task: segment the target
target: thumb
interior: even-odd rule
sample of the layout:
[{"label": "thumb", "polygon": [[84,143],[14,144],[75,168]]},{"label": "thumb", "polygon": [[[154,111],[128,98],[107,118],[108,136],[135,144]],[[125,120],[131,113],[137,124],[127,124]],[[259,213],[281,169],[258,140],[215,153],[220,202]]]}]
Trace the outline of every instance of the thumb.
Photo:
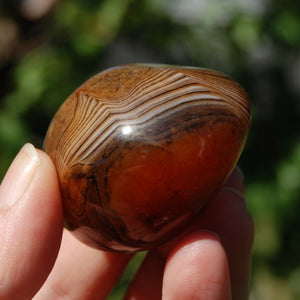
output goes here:
[{"label": "thumb", "polygon": [[60,245],[63,225],[62,209],[58,182],[56,172],[51,160],[44,152],[37,150],[30,144],[26,144],[21,150],[14,160],[2,182],[0,188],[0,299],[30,299],[40,288],[50,272],[56,259]]}]

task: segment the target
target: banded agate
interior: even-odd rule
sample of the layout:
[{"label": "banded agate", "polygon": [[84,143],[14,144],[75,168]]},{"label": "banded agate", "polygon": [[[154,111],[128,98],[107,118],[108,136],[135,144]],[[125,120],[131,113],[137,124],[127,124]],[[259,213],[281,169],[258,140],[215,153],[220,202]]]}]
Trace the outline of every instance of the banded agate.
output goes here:
[{"label": "banded agate", "polygon": [[223,184],[235,165],[242,151],[248,132],[250,120],[250,105],[245,91],[235,82],[224,74],[209,70],[196,68],[149,65],[125,65],[106,70],[89,79],[64,102],[51,123],[45,139],[44,149],[49,154],[56,166],[61,188],[65,218],[68,228],[83,242],[93,247],[120,252],[128,252],[149,249],[169,240],[184,230],[195,217],[201,217],[201,211],[209,200]]}]

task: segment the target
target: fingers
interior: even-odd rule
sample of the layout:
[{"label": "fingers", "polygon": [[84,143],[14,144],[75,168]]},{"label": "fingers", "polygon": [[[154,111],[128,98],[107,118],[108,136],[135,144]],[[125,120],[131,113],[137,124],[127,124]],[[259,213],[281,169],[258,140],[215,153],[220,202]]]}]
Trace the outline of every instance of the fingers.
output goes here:
[{"label": "fingers", "polygon": [[56,172],[49,157],[42,152],[36,150],[32,145],[28,144],[22,148],[9,169],[0,187],[0,242],[1,246],[0,251],[0,299],[31,299],[46,279],[55,261],[60,245],[63,223],[61,203],[59,189]]},{"label": "fingers", "polygon": [[227,300],[231,299],[230,280],[229,272],[226,254],[220,242],[216,236],[207,232],[202,231],[187,235],[174,249],[169,256],[166,264],[163,282],[162,299],[166,299],[170,300],[175,299],[216,300]]},{"label": "fingers", "polygon": [[132,283],[129,289],[125,299],[147,300],[158,299],[186,299],[225,300],[230,299],[230,286],[229,273],[227,259],[224,249],[216,236],[212,233],[199,231],[189,234],[180,241],[170,253],[167,261],[156,251],[150,252],[141,266]]},{"label": "fingers", "polygon": [[65,230],[63,236],[61,248],[55,265],[45,284],[34,298],[34,300],[61,299],[83,300],[96,299],[100,300],[106,298],[114,286],[120,275],[123,271],[130,259],[131,255],[106,252],[94,249],[85,245],[73,237],[69,231]]},{"label": "fingers", "polygon": [[252,218],[247,208],[247,204],[243,195],[244,191],[243,180],[241,172],[237,169],[235,169],[227,182],[214,199],[210,203],[207,208],[199,218],[197,224],[198,228],[204,228],[216,232],[220,238],[227,254],[229,264],[231,281],[232,299],[248,299],[249,280],[251,264],[251,253],[254,236],[254,227]]}]

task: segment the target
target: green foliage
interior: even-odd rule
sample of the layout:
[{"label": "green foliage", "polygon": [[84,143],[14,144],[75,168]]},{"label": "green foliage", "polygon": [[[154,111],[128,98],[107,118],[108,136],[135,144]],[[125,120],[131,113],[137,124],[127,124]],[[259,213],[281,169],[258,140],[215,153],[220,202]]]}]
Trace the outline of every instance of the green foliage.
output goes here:
[{"label": "green foliage", "polygon": [[116,300],[123,299],[126,293],[126,291],[130,283],[142,262],[145,257],[145,255],[148,253],[144,252],[138,252],[133,258],[122,275],[117,284],[115,288],[111,293],[108,298],[108,300]]},{"label": "green foliage", "polygon": [[[300,109],[300,6],[297,1],[290,0],[256,1],[208,1],[179,0],[173,1],[143,0],[130,0],[78,1],[66,0],[57,2],[56,6],[43,17],[32,20],[25,16],[14,1],[6,1],[0,4],[0,178],[2,178],[16,153],[25,142],[31,142],[42,148],[43,138],[51,119],[62,102],[72,91],[89,77],[105,68],[124,63],[147,62],[192,65],[216,69],[229,74],[245,87],[252,101],[253,121],[247,145],[240,162],[245,173],[248,204],[256,225],[256,234],[253,261],[252,299],[300,299],[299,281],[300,277],[300,136],[299,131]],[[109,299],[120,299],[142,258],[142,253],[131,265]]]}]

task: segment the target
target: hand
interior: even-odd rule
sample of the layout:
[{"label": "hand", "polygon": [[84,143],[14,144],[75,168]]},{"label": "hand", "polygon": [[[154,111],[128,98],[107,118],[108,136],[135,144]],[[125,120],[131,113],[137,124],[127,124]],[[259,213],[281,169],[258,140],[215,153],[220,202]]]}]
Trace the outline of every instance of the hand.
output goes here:
[{"label": "hand", "polygon": [[[43,152],[28,144],[22,148],[9,169],[0,187],[0,299],[100,299],[105,299],[113,287],[132,256],[125,254],[110,253],[92,249],[78,241],[67,231],[63,229],[63,216],[58,182],[55,169],[49,157]],[[208,300],[247,299],[252,245],[254,232],[252,220],[247,209],[244,195],[242,173],[236,168],[225,185],[209,204],[196,223],[185,234],[173,241],[149,252],[129,288],[125,299],[204,299]]]}]

